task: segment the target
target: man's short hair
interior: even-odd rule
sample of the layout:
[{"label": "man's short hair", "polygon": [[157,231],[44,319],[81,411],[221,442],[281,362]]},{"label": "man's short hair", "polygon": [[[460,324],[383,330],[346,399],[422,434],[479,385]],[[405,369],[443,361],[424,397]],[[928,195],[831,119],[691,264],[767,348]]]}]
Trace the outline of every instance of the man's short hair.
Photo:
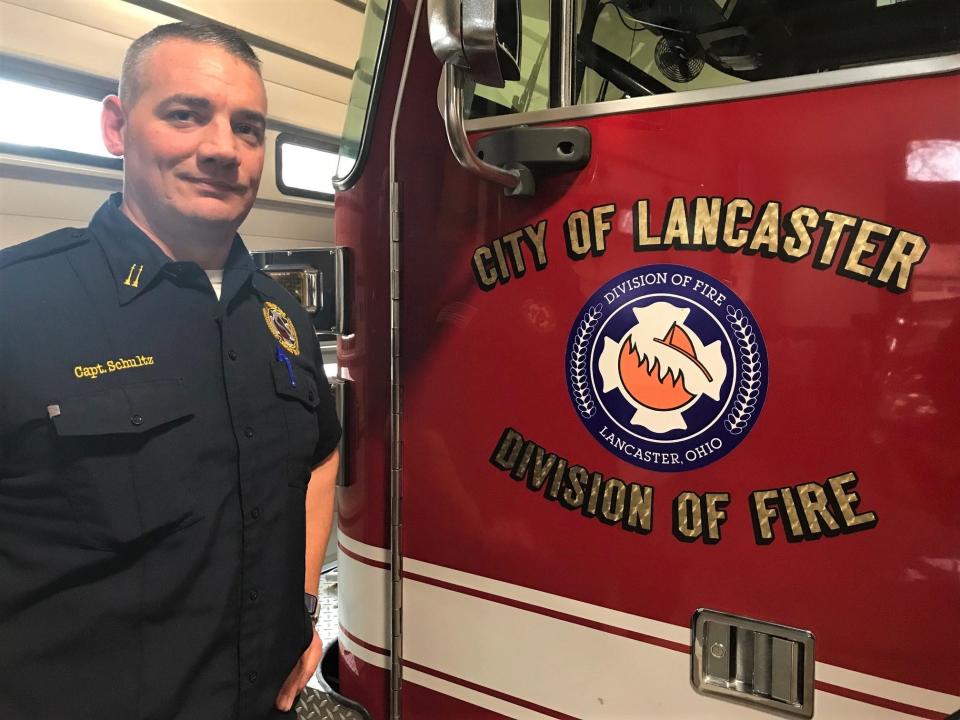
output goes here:
[{"label": "man's short hair", "polygon": [[161,42],[171,39],[182,39],[216,46],[238,58],[261,75],[261,62],[253,50],[236,29],[213,22],[197,24],[178,22],[159,26],[135,40],[126,52],[123,62],[119,86],[119,95],[124,106],[129,108],[137,101],[143,90],[141,79],[143,65],[151,50]]}]

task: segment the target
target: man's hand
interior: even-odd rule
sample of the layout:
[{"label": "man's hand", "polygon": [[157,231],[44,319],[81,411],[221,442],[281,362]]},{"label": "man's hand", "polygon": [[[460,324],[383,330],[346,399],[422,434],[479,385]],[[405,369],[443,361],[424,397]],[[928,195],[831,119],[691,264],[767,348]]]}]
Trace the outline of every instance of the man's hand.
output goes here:
[{"label": "man's hand", "polygon": [[322,656],[323,646],[318,634],[314,628],[312,641],[295,666],[285,681],[278,694],[275,703],[277,709],[285,712],[291,709],[299,692],[301,692],[315,672]]}]

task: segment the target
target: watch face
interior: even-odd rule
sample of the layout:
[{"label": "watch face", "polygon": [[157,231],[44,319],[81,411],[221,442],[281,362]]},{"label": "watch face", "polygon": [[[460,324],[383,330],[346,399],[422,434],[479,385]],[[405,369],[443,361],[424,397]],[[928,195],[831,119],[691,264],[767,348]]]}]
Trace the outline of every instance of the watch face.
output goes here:
[{"label": "watch face", "polygon": [[304,592],[304,601],[307,612],[311,614],[315,613],[318,606],[318,597]]}]

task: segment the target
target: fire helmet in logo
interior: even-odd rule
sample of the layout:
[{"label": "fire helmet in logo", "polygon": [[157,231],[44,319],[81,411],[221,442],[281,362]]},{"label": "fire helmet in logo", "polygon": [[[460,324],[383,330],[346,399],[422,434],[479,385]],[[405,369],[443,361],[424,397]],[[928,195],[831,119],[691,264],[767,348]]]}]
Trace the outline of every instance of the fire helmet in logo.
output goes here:
[{"label": "fire helmet in logo", "polygon": [[720,458],[739,443],[755,422],[766,392],[767,361],[764,344],[753,315],[728,287],[703,272],[677,265],[651,265],[629,271],[608,282],[593,295],[578,316],[568,340],[567,379],[572,401],[587,429],[611,452],[638,466],[661,471],[679,471],[699,468]]}]

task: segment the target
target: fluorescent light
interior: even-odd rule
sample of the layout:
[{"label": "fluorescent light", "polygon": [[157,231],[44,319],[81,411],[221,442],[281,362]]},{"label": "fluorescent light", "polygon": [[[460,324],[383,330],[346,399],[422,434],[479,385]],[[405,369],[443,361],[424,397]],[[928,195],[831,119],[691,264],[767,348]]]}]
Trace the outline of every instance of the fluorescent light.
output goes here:
[{"label": "fluorescent light", "polygon": [[101,102],[92,99],[6,80],[0,78],[0,104],[5,109],[0,115],[0,142],[28,146],[48,148],[113,158],[103,146],[100,125]]},{"label": "fluorescent light", "polygon": [[336,169],[338,157],[336,153],[295,144],[291,142],[280,142],[281,160],[281,181],[286,187],[321,193],[333,194],[334,190],[332,182]]}]

